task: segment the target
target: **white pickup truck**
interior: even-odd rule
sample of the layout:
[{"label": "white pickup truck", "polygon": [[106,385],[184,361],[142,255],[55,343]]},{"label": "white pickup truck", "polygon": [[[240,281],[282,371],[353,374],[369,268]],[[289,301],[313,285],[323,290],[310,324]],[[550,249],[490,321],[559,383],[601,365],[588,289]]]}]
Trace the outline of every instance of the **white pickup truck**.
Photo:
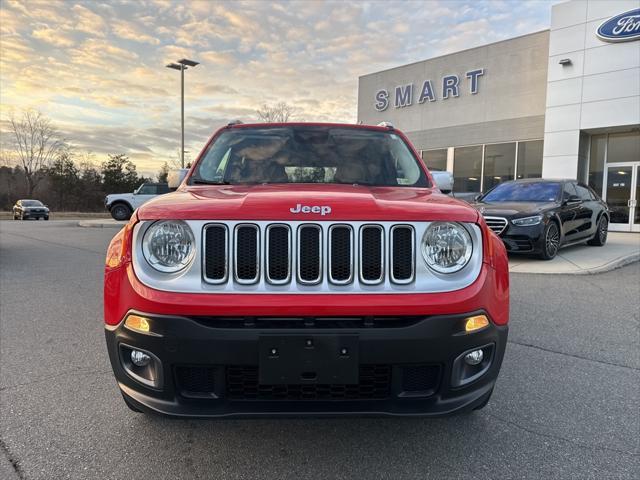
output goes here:
[{"label": "white pickup truck", "polygon": [[170,191],[167,183],[144,183],[132,193],[110,194],[105,197],[105,206],[115,220],[128,220],[131,216],[134,210],[146,202],[159,195],[167,193]]}]

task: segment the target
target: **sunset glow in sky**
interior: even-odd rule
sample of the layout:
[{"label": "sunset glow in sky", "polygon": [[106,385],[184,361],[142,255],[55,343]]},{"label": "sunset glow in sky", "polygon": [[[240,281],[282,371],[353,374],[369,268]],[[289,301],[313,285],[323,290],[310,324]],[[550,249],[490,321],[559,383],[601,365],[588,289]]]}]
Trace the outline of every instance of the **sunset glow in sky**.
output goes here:
[{"label": "sunset glow in sky", "polygon": [[187,159],[195,157],[210,134],[218,127],[234,119],[251,121],[260,105],[285,101],[297,109],[299,120],[356,122],[357,82],[360,75],[548,28],[551,2],[535,1],[327,2],[313,1],[291,2],[249,1],[229,2],[152,0],[76,1],[1,0],[0,16],[0,126],[3,148],[8,148],[7,118],[25,108],[38,108],[50,118],[78,152],[93,151],[97,163],[103,161],[108,153],[127,153],[142,172],[155,173],[164,161],[177,159],[180,142],[179,72],[165,68],[166,63],[185,57],[203,64],[186,72],[186,139]]}]

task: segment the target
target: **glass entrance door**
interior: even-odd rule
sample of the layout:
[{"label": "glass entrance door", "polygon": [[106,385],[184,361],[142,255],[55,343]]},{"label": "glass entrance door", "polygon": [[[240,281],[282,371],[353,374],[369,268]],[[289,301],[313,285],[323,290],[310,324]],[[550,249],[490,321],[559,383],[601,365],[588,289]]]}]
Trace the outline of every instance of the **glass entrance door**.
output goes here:
[{"label": "glass entrance door", "polygon": [[637,201],[640,200],[640,186],[639,182],[640,172],[640,162],[635,163],[613,164],[608,164],[606,170],[605,190],[603,193],[610,210],[610,230],[615,231],[640,231],[640,206]]}]

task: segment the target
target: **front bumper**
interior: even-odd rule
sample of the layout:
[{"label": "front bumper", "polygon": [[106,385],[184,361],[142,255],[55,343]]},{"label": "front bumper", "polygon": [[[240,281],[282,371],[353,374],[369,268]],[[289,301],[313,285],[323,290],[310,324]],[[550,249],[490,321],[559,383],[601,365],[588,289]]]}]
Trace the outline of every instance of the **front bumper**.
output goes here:
[{"label": "front bumper", "polygon": [[517,226],[512,224],[510,220],[507,228],[500,234],[500,238],[503,242],[508,253],[539,253],[542,249],[544,228],[546,224],[542,222],[538,225],[530,226]]},{"label": "front bumper", "polygon": [[[335,415],[416,415],[435,416],[473,409],[490,395],[497,377],[505,350],[508,327],[493,324],[475,333],[464,333],[464,318],[476,313],[396,318],[367,324],[355,317],[333,321],[286,320],[208,317],[185,317],[147,314],[154,336],[133,331],[125,327],[123,322],[106,330],[107,345],[113,369],[121,391],[132,404],[143,410],[174,416],[220,417],[224,416]],[[359,372],[357,383],[349,385],[308,380],[302,385],[263,385],[258,382],[262,359],[261,344],[284,339],[293,341],[310,339],[320,341],[348,338]],[[140,349],[151,354],[155,367],[156,386],[146,385],[132,373],[127,358],[131,349]],[[482,375],[467,384],[458,385],[461,374],[459,357],[465,352],[484,346],[486,365],[482,366]]]}]

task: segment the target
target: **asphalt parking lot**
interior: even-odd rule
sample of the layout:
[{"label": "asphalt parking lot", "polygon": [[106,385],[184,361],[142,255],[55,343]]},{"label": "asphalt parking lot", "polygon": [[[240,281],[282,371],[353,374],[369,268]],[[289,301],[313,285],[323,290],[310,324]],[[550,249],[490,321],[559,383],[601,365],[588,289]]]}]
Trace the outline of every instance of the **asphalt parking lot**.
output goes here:
[{"label": "asphalt parking lot", "polygon": [[127,409],[119,394],[108,362],[102,327],[102,267],[106,246],[115,229],[81,229],[72,222],[2,222],[0,229],[0,478],[50,479],[55,478],[215,478],[226,479],[253,478],[363,478],[563,478],[634,479],[640,475],[640,340],[639,335],[640,263],[606,273],[582,276],[513,274],[510,342],[493,399],[484,410],[467,415],[441,419],[403,419],[191,420],[174,420],[135,414]]}]

